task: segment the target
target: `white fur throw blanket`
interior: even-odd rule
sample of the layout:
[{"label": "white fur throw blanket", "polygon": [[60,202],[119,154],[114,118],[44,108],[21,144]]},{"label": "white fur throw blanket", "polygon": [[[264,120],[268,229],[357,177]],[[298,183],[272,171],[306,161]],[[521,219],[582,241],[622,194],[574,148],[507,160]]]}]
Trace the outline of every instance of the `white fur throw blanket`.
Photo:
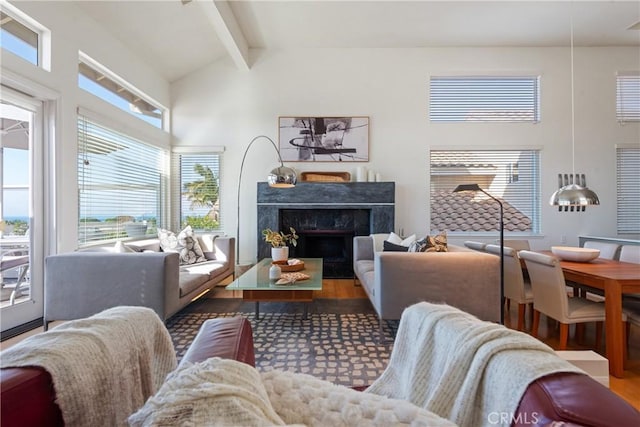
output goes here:
[{"label": "white fur throw blanket", "polygon": [[530,383],[540,377],[556,372],[584,372],[557,356],[551,348],[530,336],[493,323],[481,321],[469,314],[450,306],[424,302],[408,307],[403,313],[388,367],[378,379],[365,391],[372,393],[409,401],[452,421],[461,426],[496,426],[499,420],[505,427],[510,424],[524,392]]},{"label": "white fur throw blanket", "polygon": [[127,417],[143,405],[146,399],[157,391],[168,373],[176,368],[176,357],[169,333],[156,313],[149,308],[124,306],[109,309],[88,318],[66,322],[46,332],[32,336],[0,353],[2,368],[11,367],[40,366],[51,374],[58,403],[66,426],[118,426],[127,425]]},{"label": "white fur throw blanket", "polygon": [[452,427],[452,423],[410,403],[363,393],[306,375],[274,370],[261,374],[251,366],[234,360],[211,358],[203,362],[184,366],[170,375],[157,394],[149,399],[143,408],[129,418],[131,426],[190,426],[199,427],[222,426],[266,426],[279,425],[389,427],[393,426]]}]

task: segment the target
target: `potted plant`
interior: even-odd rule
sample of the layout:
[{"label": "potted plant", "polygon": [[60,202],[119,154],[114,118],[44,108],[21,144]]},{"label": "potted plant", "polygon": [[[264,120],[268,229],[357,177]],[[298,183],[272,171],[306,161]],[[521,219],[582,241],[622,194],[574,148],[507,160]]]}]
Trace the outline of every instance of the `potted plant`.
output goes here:
[{"label": "potted plant", "polygon": [[289,245],[296,246],[298,237],[296,231],[293,227],[289,227],[289,233],[274,231],[268,228],[262,231],[264,240],[272,246],[271,250],[273,261],[285,261],[288,259],[289,251]]}]

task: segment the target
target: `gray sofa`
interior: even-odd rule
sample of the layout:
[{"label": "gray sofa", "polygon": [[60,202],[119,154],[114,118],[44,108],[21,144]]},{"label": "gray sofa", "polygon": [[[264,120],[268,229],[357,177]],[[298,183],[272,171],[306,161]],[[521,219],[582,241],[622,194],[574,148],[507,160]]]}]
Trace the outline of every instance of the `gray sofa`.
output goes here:
[{"label": "gray sofa", "polygon": [[234,273],[235,263],[235,237],[216,237],[207,234],[197,237],[208,261],[190,265],[179,265],[179,253],[161,252],[158,239],[151,239],[131,242],[126,245],[141,252],[116,253],[105,247],[48,256],[45,262],[45,297],[44,316],[45,328],[49,321],[84,318],[111,307],[119,305],[145,306],[153,309],[164,321],[203,293]]},{"label": "gray sofa", "polygon": [[410,305],[422,301],[448,304],[470,313],[483,320],[500,322],[500,299],[499,258],[493,255],[479,252],[455,245],[448,245],[448,252],[412,252],[374,251],[374,239],[369,236],[356,236],[353,241],[354,261],[354,273],[362,285],[378,315],[382,326],[382,319],[400,319],[403,310]]}]

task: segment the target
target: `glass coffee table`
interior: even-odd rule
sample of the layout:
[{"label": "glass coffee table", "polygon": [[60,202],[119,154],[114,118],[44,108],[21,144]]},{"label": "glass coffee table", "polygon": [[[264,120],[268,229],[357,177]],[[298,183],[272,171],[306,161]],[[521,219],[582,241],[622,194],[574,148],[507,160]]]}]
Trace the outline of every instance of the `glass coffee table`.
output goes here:
[{"label": "glass coffee table", "polygon": [[313,301],[313,291],[322,291],[322,258],[299,258],[305,263],[305,268],[299,272],[304,273],[311,277],[291,284],[276,285],[274,280],[269,280],[269,270],[272,262],[271,258],[265,258],[259,262],[227,286],[226,290],[243,290],[243,301],[255,301],[255,310],[256,320],[259,320],[259,302],[304,302],[304,320],[308,317],[308,303]]}]

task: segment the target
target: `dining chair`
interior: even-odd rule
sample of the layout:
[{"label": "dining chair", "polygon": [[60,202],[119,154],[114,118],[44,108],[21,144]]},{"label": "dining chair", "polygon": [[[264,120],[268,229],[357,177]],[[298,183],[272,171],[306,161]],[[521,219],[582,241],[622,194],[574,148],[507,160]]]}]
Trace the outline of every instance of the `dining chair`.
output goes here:
[{"label": "dining chair", "polygon": [[[507,304],[512,301],[518,304],[518,318],[517,329],[521,332],[524,328],[524,321],[526,306],[533,304],[533,294],[530,282],[524,279],[522,266],[517,252],[515,248],[504,246],[504,295],[507,300]],[[485,248],[486,252],[500,256],[500,245],[487,244]]]},{"label": "dining chair", "polygon": [[479,251],[484,252],[485,248],[487,244],[482,242],[472,241],[464,241],[464,246],[471,249]]},{"label": "dining chair", "polygon": [[[602,326],[605,319],[605,309],[604,304],[588,300],[584,298],[569,297],[566,291],[564,274],[557,258],[547,255],[529,251],[520,251],[519,256],[525,261],[531,282],[533,293],[534,305],[532,331],[532,336],[537,337],[540,317],[541,313],[560,322],[560,335],[559,350],[566,350],[569,331],[569,325],[590,322],[596,322],[596,348],[599,348],[602,334]],[[624,321],[627,317],[623,314]]]},{"label": "dining chair", "polygon": [[616,255],[620,245],[618,244],[602,242],[594,241],[586,241],[583,247],[586,248],[596,249],[600,250],[599,258],[607,259],[611,260],[616,259]]},{"label": "dining chair", "polygon": [[[507,239],[509,240],[504,240],[504,245],[505,247],[509,247],[515,249],[516,251],[525,250],[530,250],[530,245],[528,240],[519,240]],[[499,240],[496,240],[496,245],[499,245]]]},{"label": "dining chair", "polygon": [[640,264],[640,245],[622,245],[620,252],[619,261],[628,262],[633,263]]}]

